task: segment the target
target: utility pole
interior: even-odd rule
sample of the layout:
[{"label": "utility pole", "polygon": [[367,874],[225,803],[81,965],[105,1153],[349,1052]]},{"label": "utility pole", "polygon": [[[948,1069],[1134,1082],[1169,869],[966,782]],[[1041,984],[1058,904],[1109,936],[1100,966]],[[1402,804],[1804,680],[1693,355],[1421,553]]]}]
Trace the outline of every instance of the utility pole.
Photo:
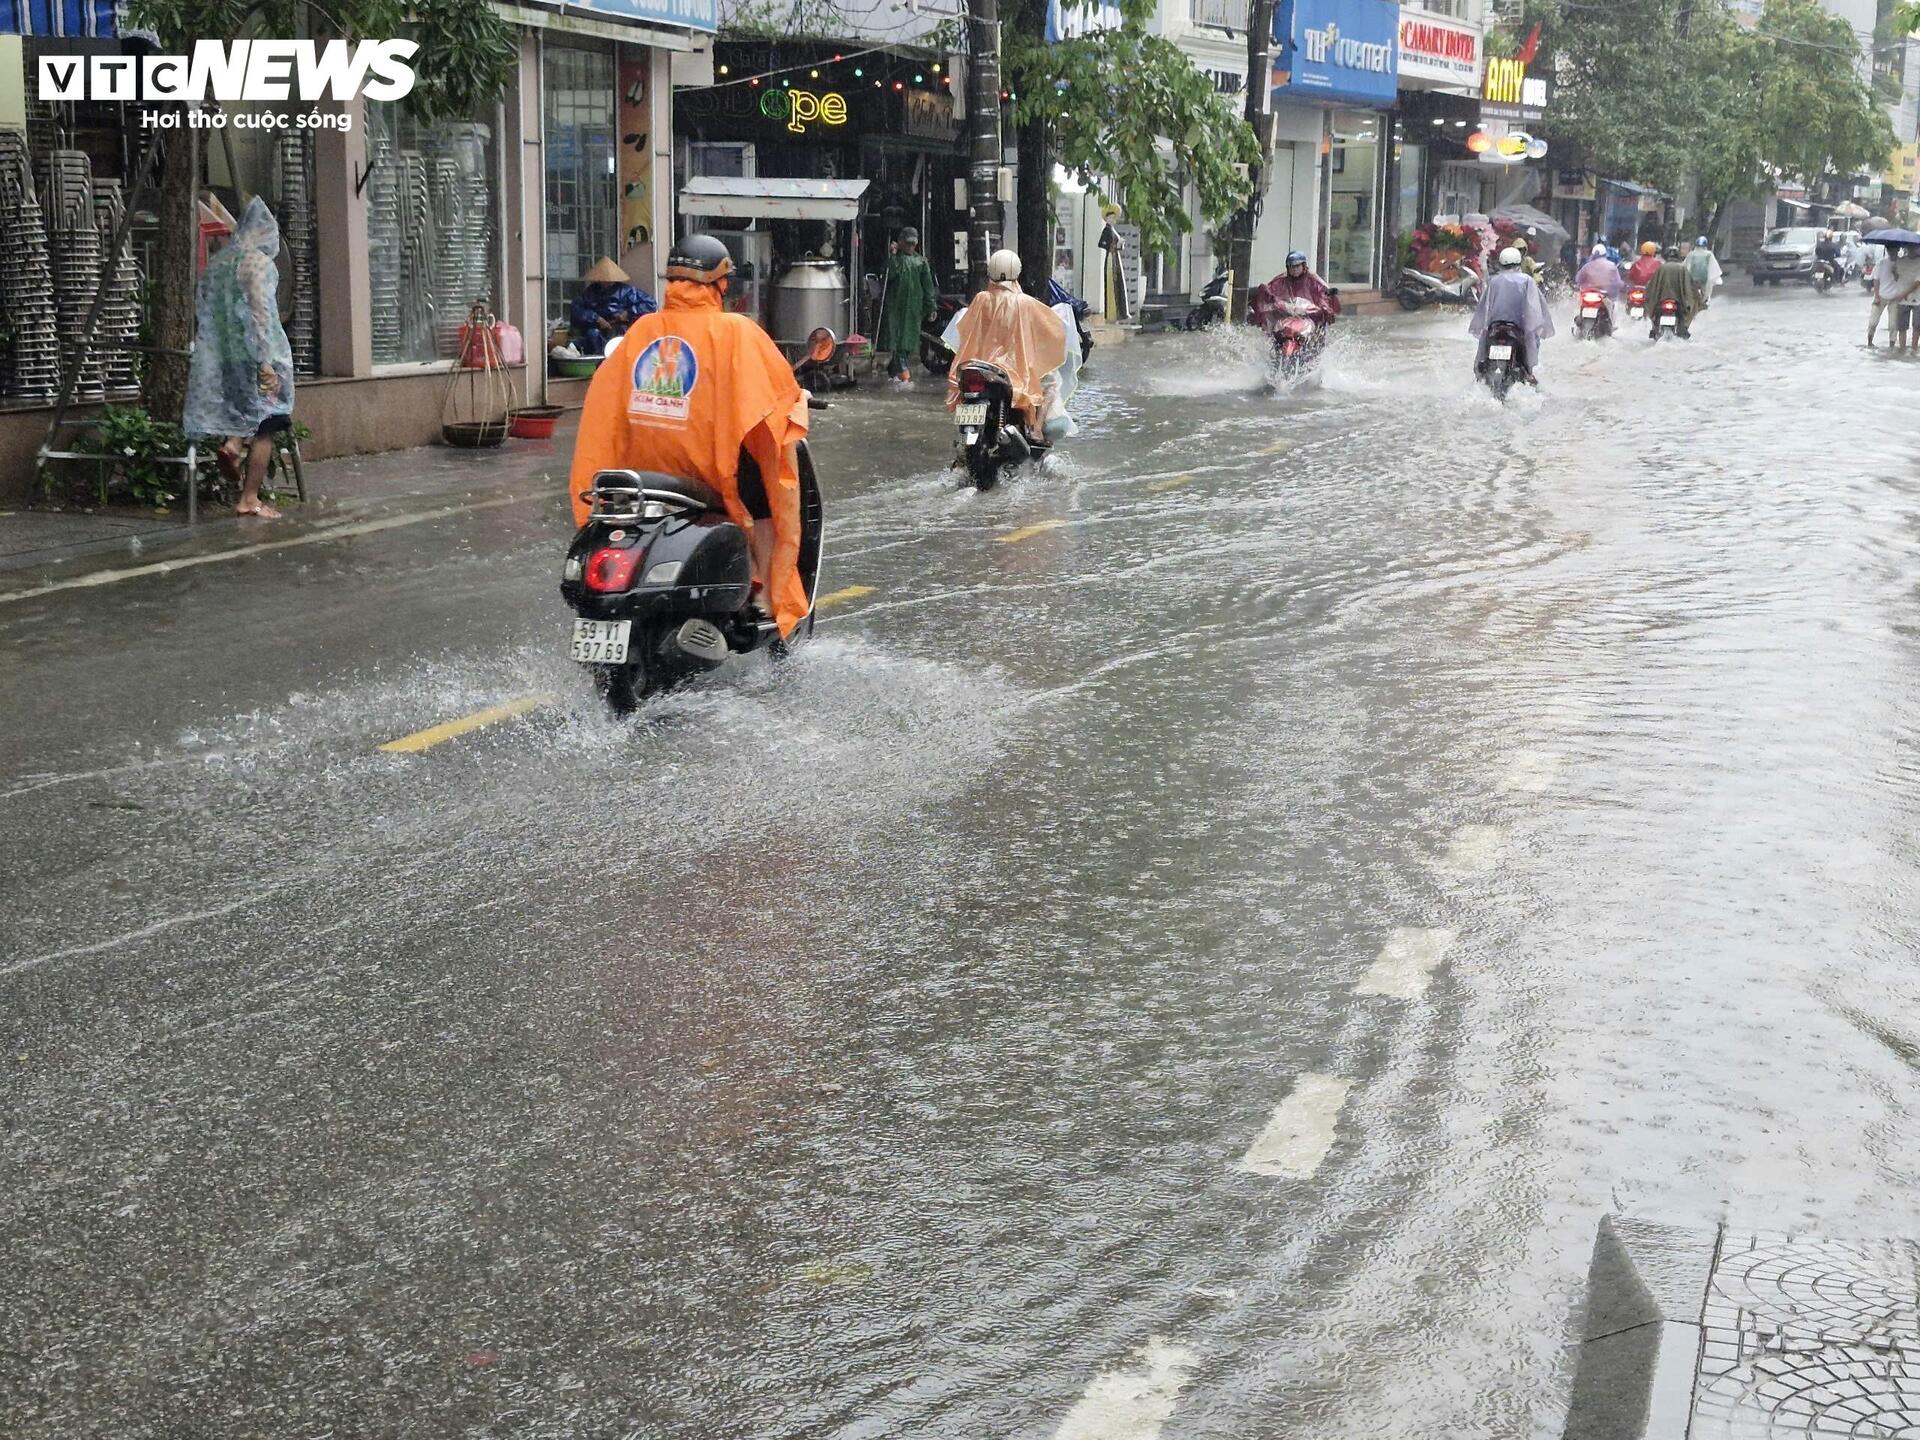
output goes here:
[{"label": "utility pole", "polygon": [[1273,56],[1274,0],[1249,0],[1247,69],[1245,114],[1256,135],[1260,158],[1249,169],[1250,193],[1233,220],[1229,255],[1233,273],[1229,303],[1232,320],[1244,323],[1247,317],[1253,235],[1268,186],[1268,171],[1272,161],[1274,120],[1270,93]]},{"label": "utility pole", "polygon": [[988,258],[998,246],[1001,226],[999,175],[1003,160],[999,26],[996,0],[968,0],[969,65],[968,70],[969,177],[968,188],[968,265],[970,290],[976,293],[986,285]]}]

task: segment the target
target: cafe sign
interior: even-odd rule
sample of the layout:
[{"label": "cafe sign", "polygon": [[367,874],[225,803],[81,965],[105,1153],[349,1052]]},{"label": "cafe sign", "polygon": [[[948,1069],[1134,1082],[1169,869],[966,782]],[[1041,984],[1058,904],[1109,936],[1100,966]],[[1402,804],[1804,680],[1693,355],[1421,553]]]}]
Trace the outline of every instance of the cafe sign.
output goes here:
[{"label": "cafe sign", "polygon": [[1513,57],[1487,56],[1482,91],[1481,113],[1483,117],[1529,122],[1541,119],[1547,106],[1548,92],[1546,78],[1529,75],[1529,68],[1537,54],[1541,29],[1536,25],[1524,44]]},{"label": "cafe sign", "polygon": [[1400,21],[1398,74],[1402,82],[1411,81],[1427,85],[1454,87],[1471,93],[1480,90],[1483,77],[1483,40],[1479,29],[1424,12],[1403,8]]}]

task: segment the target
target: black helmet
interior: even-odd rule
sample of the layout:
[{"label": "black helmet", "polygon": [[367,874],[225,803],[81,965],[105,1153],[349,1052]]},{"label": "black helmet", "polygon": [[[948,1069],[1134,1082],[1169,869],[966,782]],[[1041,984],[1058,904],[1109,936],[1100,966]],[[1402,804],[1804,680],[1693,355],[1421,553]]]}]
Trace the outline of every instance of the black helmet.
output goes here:
[{"label": "black helmet", "polygon": [[1680,259],[1680,251],[1677,244],[1670,244],[1665,247],[1664,254],[1664,258],[1671,259]]},{"label": "black helmet", "polygon": [[711,235],[696,233],[684,236],[674,244],[667,258],[665,275],[668,280],[685,280],[705,284],[717,284],[734,269],[732,259],[723,242]]},{"label": "black helmet", "polygon": [[1307,257],[1304,253],[1297,250],[1289,251],[1285,258],[1285,267],[1290,270],[1296,265],[1304,266],[1308,264]]}]

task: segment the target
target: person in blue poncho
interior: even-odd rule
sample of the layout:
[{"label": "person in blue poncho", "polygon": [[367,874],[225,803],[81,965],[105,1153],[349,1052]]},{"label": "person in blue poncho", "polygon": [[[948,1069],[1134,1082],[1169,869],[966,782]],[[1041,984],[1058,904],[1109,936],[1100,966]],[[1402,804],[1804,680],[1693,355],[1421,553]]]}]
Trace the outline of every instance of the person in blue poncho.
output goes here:
[{"label": "person in blue poncho", "polygon": [[571,303],[569,309],[569,330],[574,347],[583,355],[601,355],[611,339],[624,333],[633,321],[658,309],[655,298],[631,284],[629,276],[610,258],[602,256],[584,277],[586,287]]}]

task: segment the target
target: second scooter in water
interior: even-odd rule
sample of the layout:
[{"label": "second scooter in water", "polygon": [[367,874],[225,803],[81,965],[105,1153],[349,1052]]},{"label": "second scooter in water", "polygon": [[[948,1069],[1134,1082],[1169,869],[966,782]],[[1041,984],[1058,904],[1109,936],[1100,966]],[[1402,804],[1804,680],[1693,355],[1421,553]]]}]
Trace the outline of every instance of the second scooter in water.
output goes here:
[{"label": "second scooter in water", "polygon": [[996,485],[1004,470],[1044,456],[1053,443],[1072,434],[1075,426],[1065,407],[1077,383],[1079,347],[1068,344],[1074,316],[1067,304],[1050,307],[1024,293],[1018,284],[1021,262],[1015,252],[1002,249],[989,258],[989,283],[948,330],[955,357],[949,374],[948,405],[956,430],[956,465],[964,468],[977,488],[984,490]]}]

